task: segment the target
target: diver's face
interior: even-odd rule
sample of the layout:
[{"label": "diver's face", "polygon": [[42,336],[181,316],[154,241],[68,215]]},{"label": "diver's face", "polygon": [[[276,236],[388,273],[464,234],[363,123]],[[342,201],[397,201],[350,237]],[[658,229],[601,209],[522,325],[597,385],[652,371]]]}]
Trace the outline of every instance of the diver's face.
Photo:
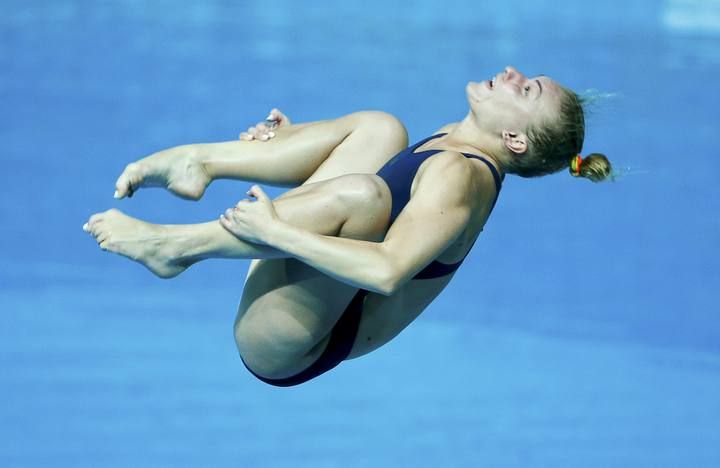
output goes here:
[{"label": "diver's face", "polygon": [[469,82],[466,87],[466,91],[471,110],[479,124],[493,132],[501,132],[505,130],[524,132],[531,125],[540,124],[542,120],[552,119],[560,110],[560,87],[556,82],[544,75],[529,78],[513,67],[509,66],[491,79],[480,82]]}]

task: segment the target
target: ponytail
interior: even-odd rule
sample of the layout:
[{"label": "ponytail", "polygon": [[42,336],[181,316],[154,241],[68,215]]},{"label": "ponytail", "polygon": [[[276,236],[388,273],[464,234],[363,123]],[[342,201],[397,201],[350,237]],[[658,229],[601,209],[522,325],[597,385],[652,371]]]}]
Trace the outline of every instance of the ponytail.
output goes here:
[{"label": "ponytail", "polygon": [[570,159],[569,171],[572,176],[588,178],[594,182],[600,182],[608,178],[612,171],[612,167],[608,159],[605,155],[598,153],[593,153],[583,158],[579,154]]}]

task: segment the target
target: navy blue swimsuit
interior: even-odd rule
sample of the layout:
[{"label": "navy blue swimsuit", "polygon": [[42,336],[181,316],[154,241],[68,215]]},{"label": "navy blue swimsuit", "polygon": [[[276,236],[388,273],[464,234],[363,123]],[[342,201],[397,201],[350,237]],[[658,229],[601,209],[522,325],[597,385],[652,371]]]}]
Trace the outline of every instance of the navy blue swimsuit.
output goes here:
[{"label": "navy blue swimsuit", "polygon": [[[360,289],[353,298],[332,330],[328,344],[318,359],[308,368],[293,376],[279,379],[269,379],[259,375],[248,369],[255,377],[264,382],[275,386],[286,387],[297,385],[312,379],[330,370],[348,357],[356,338],[362,313],[364,300],[369,291]],[[392,224],[409,201],[412,182],[421,164],[430,157],[445,150],[437,149],[415,152],[416,149],[431,140],[446,134],[442,133],[431,136],[403,150],[386,163],[377,173],[387,184],[390,189],[392,197],[392,206],[390,224]],[[425,279],[442,277],[456,270],[465,258],[456,263],[446,264],[434,260],[412,279]],[[502,179],[495,167],[483,157],[463,152],[464,156],[481,160],[486,164],[492,173],[496,187],[496,193],[492,207],[494,207],[500,191]]]},{"label": "navy blue swimsuit", "polygon": [[[410,200],[411,185],[419,168],[425,160],[444,150],[440,149],[426,150],[415,153],[416,149],[431,140],[446,135],[442,133],[427,138],[405,149],[390,160],[376,174],[385,181],[390,189],[392,197],[392,206],[390,224],[392,224]],[[425,279],[441,277],[455,271],[465,258],[453,264],[444,264],[435,260],[416,275],[412,279]],[[483,157],[467,153],[461,153],[465,156],[483,161],[491,171],[496,185],[496,195],[491,210],[492,211],[499,195],[502,179],[495,167]]]}]

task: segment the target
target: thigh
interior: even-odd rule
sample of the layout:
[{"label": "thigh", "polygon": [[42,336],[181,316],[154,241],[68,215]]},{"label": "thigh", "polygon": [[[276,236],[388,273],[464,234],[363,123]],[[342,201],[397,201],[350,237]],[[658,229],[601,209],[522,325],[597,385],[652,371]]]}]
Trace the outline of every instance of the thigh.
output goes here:
[{"label": "thigh", "polygon": [[[313,362],[313,349],[326,338],[358,289],[334,279],[294,259],[273,259],[255,261],[248,275],[238,309],[235,325],[237,342],[244,359],[263,374],[263,367],[274,369],[296,364],[297,369],[288,369],[288,375],[295,374]],[[249,334],[249,339],[242,339],[242,334]],[[307,362],[302,362],[303,357],[307,357]]]},{"label": "thigh", "polygon": [[[291,375],[311,364],[322,350],[322,344],[358,289],[350,286],[292,258],[255,260],[251,263],[235,323],[236,339],[244,360],[255,372],[267,376],[281,371]],[[353,174],[302,186],[288,192],[276,206],[281,217],[290,223],[297,216],[296,225],[320,234],[375,241],[381,238],[387,228],[390,200],[386,185],[374,175]],[[340,197],[343,215],[341,226],[335,234],[332,226],[338,226],[334,216],[325,216],[329,209],[323,198],[313,201],[313,193],[324,190],[343,191]],[[320,208],[315,216],[310,205],[316,205]]]},{"label": "thigh", "polygon": [[407,132],[403,124],[395,117],[387,113],[376,111],[364,111],[348,115],[340,118],[350,120],[353,130],[331,153],[325,160],[305,182],[307,184],[336,177],[341,175],[357,173],[374,174],[388,161],[396,154],[407,147],[408,141]]}]

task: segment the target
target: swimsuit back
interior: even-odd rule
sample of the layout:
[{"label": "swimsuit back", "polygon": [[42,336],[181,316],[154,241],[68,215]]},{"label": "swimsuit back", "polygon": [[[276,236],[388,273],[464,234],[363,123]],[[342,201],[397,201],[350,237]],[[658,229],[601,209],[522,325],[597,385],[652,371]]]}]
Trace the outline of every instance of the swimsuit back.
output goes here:
[{"label": "swimsuit back", "polygon": [[[392,204],[390,223],[391,225],[410,200],[411,186],[417,172],[422,163],[432,156],[445,150],[437,149],[415,152],[416,149],[431,140],[446,134],[442,133],[426,138],[400,152],[385,164],[377,173],[387,184],[391,192]],[[434,261],[412,279],[424,279],[441,277],[454,271],[458,268],[464,259],[454,264],[446,264]],[[486,158],[473,154],[461,153],[465,156],[483,161],[491,171],[496,185],[496,195],[492,205],[491,212],[497,201],[501,187],[502,178],[494,166]]]}]

